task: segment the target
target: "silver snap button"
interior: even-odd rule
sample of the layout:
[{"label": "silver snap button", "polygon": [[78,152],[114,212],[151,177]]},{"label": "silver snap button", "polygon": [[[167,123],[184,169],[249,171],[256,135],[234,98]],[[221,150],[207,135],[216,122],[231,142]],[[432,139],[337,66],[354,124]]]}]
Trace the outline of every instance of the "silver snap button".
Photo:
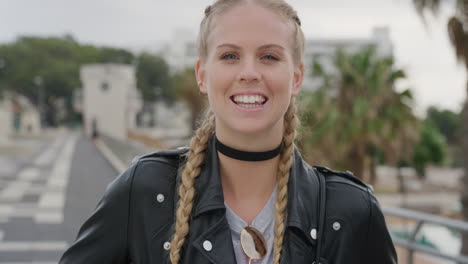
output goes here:
[{"label": "silver snap button", "polygon": [[158,194],[157,197],[157,201],[161,203],[162,202],[163,202],[165,198],[163,194]]},{"label": "silver snap button", "polygon": [[213,246],[212,247],[212,243],[208,240],[205,240],[203,243],[203,248],[207,251],[211,251]]},{"label": "silver snap button", "polygon": [[334,222],[333,225],[333,229],[336,231],[340,230],[341,226],[339,222]]},{"label": "silver snap button", "polygon": [[163,246],[163,247],[166,251],[169,250],[171,246],[170,242],[165,242]]},{"label": "silver snap button", "polygon": [[312,239],[316,240],[317,238],[317,230],[316,229],[312,229],[310,233],[310,234],[312,238]]}]

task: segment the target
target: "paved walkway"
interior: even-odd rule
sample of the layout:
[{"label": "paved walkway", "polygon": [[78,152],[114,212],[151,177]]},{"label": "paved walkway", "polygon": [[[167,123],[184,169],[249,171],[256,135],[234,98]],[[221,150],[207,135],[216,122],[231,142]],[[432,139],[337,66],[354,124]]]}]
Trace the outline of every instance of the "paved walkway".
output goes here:
[{"label": "paved walkway", "polygon": [[14,163],[12,170],[1,174],[0,196],[0,263],[24,263],[36,261],[47,263],[57,262],[57,258],[68,245],[63,236],[63,212],[71,160],[76,142],[76,136],[62,133],[56,133],[54,140],[49,137],[23,138],[15,138],[13,148],[17,147],[16,151],[11,152],[7,151],[2,152],[2,159],[11,159]]},{"label": "paved walkway", "polygon": [[140,143],[128,141],[117,140],[107,136],[102,135],[99,139],[112,153],[114,155],[117,157],[124,167],[128,167],[133,159],[133,158],[155,151],[155,149],[151,149]]},{"label": "paved walkway", "polygon": [[91,141],[79,133],[63,131],[55,133],[53,137],[19,138],[14,139],[15,144],[18,148],[13,152],[7,151],[4,147],[0,153],[0,161],[13,163],[6,169],[0,167],[0,264],[40,263],[45,264],[57,263],[64,250],[70,245],[75,238],[79,228],[86,218],[91,214],[97,203],[102,196],[108,183],[114,179],[117,174]]}]

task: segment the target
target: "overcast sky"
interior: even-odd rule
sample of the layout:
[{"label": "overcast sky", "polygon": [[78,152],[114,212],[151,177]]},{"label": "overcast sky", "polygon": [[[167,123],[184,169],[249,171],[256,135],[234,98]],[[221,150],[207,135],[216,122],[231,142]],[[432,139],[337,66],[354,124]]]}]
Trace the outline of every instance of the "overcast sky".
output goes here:
[{"label": "overcast sky", "polygon": [[[428,105],[433,105],[459,111],[466,96],[466,73],[461,66],[457,65],[454,54],[446,33],[446,22],[453,9],[447,4],[438,18],[430,16],[426,28],[412,6],[412,0],[356,0],[352,1],[338,0],[319,1],[315,0],[289,0],[296,9],[302,21],[302,27],[307,38],[328,38],[369,37],[374,26],[389,26],[397,65],[407,72],[408,80],[399,84],[399,89],[411,88],[415,96],[416,108],[420,115]],[[174,30],[182,28],[192,30],[195,37],[205,7],[213,1],[209,0],[81,0],[77,1],[57,0],[0,0],[0,43],[13,42],[16,37],[26,35],[49,36],[58,36],[71,33],[79,42],[135,49],[147,48],[154,49],[166,41],[170,41]]]}]

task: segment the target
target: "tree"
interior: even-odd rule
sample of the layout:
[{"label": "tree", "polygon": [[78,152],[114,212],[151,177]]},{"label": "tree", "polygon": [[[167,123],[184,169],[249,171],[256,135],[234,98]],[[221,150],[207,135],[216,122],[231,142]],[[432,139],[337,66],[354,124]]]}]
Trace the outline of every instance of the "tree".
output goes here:
[{"label": "tree", "polygon": [[429,164],[441,165],[445,158],[447,150],[446,142],[444,137],[430,119],[426,119],[423,123],[421,130],[420,140],[415,148],[414,153],[412,160],[412,164],[415,169],[420,177],[425,177],[425,167]]},{"label": "tree", "polygon": [[142,93],[144,101],[153,101],[158,98],[162,98],[168,101],[172,101],[175,97],[174,92],[170,87],[169,67],[163,58],[147,53],[143,53],[138,56],[137,71],[137,86]]},{"label": "tree", "polygon": [[394,63],[392,58],[380,58],[376,55],[375,48],[369,47],[353,55],[348,55],[341,50],[337,52],[334,61],[335,71],[331,73],[325,71],[323,66],[315,61],[313,68],[313,74],[322,81],[322,86],[316,91],[308,95],[302,96],[301,110],[302,114],[302,130],[303,138],[301,146],[313,159],[314,163],[318,162],[344,169],[351,169],[358,177],[363,178],[367,166],[370,172],[375,171],[375,158],[377,150],[381,150],[386,160],[396,164],[400,158],[410,159],[411,148],[416,142],[419,122],[413,114],[411,108],[412,96],[409,90],[399,92],[394,89],[395,83],[406,76],[403,71],[394,69]]},{"label": "tree", "polygon": [[41,76],[43,81],[42,85],[47,89],[47,93],[62,96],[69,93],[71,90],[79,85],[79,80],[77,75],[78,67],[75,62],[74,54],[74,48],[78,45],[73,41],[68,39],[23,37],[18,39],[15,43],[0,46],[0,57],[5,60],[4,74],[1,81],[6,90],[12,90],[20,93],[26,96],[36,103],[39,91],[32,80],[37,76]]},{"label": "tree", "polygon": [[458,113],[453,112],[449,110],[442,110],[433,106],[428,108],[427,113],[427,117],[440,132],[444,136],[446,140],[449,144],[454,144],[459,145],[459,135],[461,127],[461,123],[460,116]]},{"label": "tree", "polygon": [[[456,0],[454,13],[449,19],[447,25],[449,36],[457,58],[460,63],[463,64],[468,72],[468,0]],[[464,189],[461,196],[462,210],[463,219],[468,220],[468,79],[467,81],[466,87],[467,91],[467,96],[462,111],[462,128],[461,132],[462,148],[462,162],[464,165],[464,175],[463,179],[464,183]],[[430,11],[437,15],[443,2],[439,0],[413,0],[414,5],[418,13],[424,21],[424,11]],[[468,233],[464,233],[462,237],[462,246],[461,253],[468,256]]]},{"label": "tree", "polygon": [[[44,116],[50,116],[54,114],[54,100],[57,98],[66,98],[68,103],[67,106],[69,112],[72,112],[71,98],[74,89],[80,87],[79,72],[81,65],[91,63],[122,63],[129,64],[133,62],[133,54],[127,50],[107,47],[96,47],[89,45],[81,45],[74,40],[71,36],[65,36],[61,38],[57,37],[44,38],[36,37],[20,37],[15,42],[6,44],[0,45],[0,93],[3,91],[13,91],[24,95],[30,99],[34,104],[40,105],[39,98],[43,98],[44,109],[49,109]],[[33,82],[40,77],[41,82]]]},{"label": "tree", "polygon": [[427,111],[427,119],[430,120],[437,130],[441,133],[445,140],[447,144],[447,156],[444,161],[444,165],[452,166],[457,167],[462,167],[463,163],[460,154],[462,150],[461,141],[461,113],[456,113],[449,110],[439,109],[435,107],[430,107]]},{"label": "tree", "polygon": [[192,115],[192,123],[191,121],[192,130],[195,130],[196,126],[196,121],[200,118],[201,114],[206,107],[207,102],[205,98],[200,94],[197,83],[194,70],[195,69],[189,68],[185,70],[176,74],[172,78],[172,86],[177,97],[182,100],[186,102],[191,111]]},{"label": "tree", "polygon": [[[42,105],[41,110],[42,116],[46,118],[47,124],[54,125],[54,102],[56,98],[65,98],[71,94],[73,89],[79,86],[78,71],[79,67],[76,61],[76,50],[79,45],[72,38],[47,38],[21,37],[16,42],[0,46],[0,57],[5,61],[4,74],[0,80],[0,86],[6,91],[13,91],[24,95],[30,99],[35,105]],[[39,82],[33,80],[42,80]]]}]

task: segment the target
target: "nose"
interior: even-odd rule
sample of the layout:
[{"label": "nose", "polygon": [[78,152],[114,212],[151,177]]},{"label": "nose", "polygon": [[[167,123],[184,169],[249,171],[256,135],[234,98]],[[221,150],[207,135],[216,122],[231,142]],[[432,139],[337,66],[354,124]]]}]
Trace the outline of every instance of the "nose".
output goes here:
[{"label": "nose", "polygon": [[255,60],[251,59],[253,60],[244,60],[241,67],[242,67],[241,70],[239,74],[239,81],[245,83],[250,83],[257,82],[261,79],[261,75],[257,65],[256,66]]}]

